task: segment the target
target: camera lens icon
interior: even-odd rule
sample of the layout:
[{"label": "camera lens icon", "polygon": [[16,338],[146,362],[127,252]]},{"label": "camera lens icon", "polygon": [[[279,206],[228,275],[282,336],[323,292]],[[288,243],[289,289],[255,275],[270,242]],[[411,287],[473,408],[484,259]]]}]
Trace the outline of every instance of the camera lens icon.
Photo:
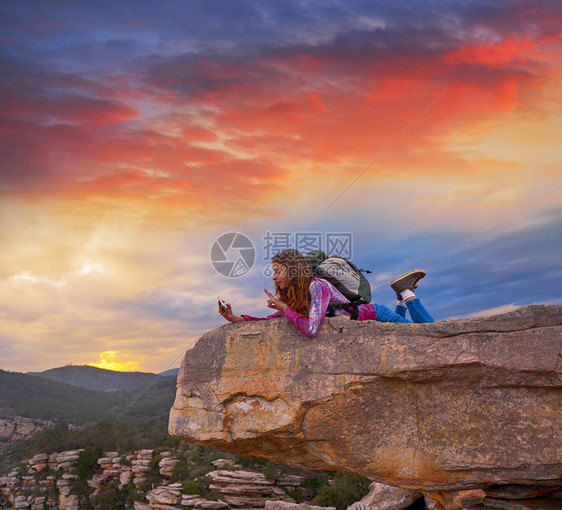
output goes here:
[{"label": "camera lens icon", "polygon": [[215,270],[220,274],[229,278],[236,278],[244,275],[253,267],[256,257],[256,250],[251,240],[243,234],[236,232],[231,232],[220,235],[214,242],[211,247],[210,256],[211,262]]}]

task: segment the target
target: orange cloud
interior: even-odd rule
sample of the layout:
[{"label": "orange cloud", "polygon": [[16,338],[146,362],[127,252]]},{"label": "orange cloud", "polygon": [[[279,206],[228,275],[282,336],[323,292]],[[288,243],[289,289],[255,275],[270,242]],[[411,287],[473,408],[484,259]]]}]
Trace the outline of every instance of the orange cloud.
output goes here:
[{"label": "orange cloud", "polygon": [[530,57],[533,51],[537,49],[538,43],[527,34],[521,37],[513,35],[508,35],[498,41],[493,40],[476,44],[473,43],[445,55],[443,61],[448,65],[456,65],[466,63],[475,64],[493,67],[504,67],[509,64],[524,63],[526,58]]},{"label": "orange cloud", "polygon": [[[330,179],[347,181],[367,166],[445,87],[448,93],[412,127],[363,179],[385,176],[460,175],[490,166],[507,169],[518,164],[509,158],[491,157],[468,147],[495,129],[511,122],[514,111],[523,116],[540,102],[534,93],[547,87],[554,77],[548,60],[555,50],[555,34],[506,33],[501,37],[454,39],[444,32],[436,32],[434,47],[420,44],[429,32],[412,30],[404,43],[397,28],[344,35],[337,41],[312,46],[259,51],[255,58],[182,54],[170,58],[148,57],[137,74],[115,76],[114,83],[168,141],[228,199],[260,216],[268,211],[269,195],[295,197],[299,186],[329,175]],[[26,105],[24,120],[16,121],[17,107],[7,112],[15,118],[5,123],[0,137],[9,150],[6,160],[11,168],[3,188],[11,193],[77,200],[108,201],[138,207],[147,215],[202,213],[220,197],[108,87],[70,73],[48,76],[45,82],[19,94],[16,106]],[[83,96],[68,92],[47,100],[45,91],[56,88],[87,91]],[[538,10],[532,15],[542,20],[548,13]],[[456,147],[450,141],[464,139],[465,145]],[[42,122],[50,115],[60,124]],[[28,100],[33,92],[41,101]]]}]

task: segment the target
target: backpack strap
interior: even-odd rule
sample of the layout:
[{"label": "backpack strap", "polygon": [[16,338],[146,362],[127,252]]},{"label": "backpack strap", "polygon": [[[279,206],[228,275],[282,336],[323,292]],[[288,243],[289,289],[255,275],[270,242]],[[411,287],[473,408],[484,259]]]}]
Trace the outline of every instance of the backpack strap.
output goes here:
[{"label": "backpack strap", "polygon": [[353,302],[349,304],[345,304],[342,308],[343,309],[349,313],[350,313],[350,319],[353,320],[357,320],[358,318],[359,310],[359,306],[361,303],[357,301],[353,301]]},{"label": "backpack strap", "polygon": [[336,305],[341,305],[341,303],[329,303],[325,314],[325,317],[333,317],[336,315],[336,311],[342,307]]},{"label": "backpack strap", "polygon": [[363,298],[355,299],[349,303],[329,303],[325,316],[328,317],[335,317],[336,311],[342,309],[349,313],[350,313],[350,320],[357,320],[359,312],[359,306],[364,303]]}]

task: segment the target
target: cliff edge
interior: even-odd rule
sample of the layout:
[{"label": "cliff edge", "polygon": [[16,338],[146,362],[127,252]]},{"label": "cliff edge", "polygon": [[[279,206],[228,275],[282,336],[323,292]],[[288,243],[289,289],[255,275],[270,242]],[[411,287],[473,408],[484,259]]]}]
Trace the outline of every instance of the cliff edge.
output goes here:
[{"label": "cliff edge", "polygon": [[169,432],[175,437],[212,447],[268,458],[278,463],[313,469],[349,469],[374,481],[432,493],[508,484],[562,487],[562,427],[561,396],[562,306],[534,305],[492,317],[437,322],[430,324],[393,324],[370,321],[358,322],[339,317],[327,319],[318,336],[311,341],[284,319],[224,325],[203,335],[193,348],[187,351],[178,376],[177,395],[170,413]]}]

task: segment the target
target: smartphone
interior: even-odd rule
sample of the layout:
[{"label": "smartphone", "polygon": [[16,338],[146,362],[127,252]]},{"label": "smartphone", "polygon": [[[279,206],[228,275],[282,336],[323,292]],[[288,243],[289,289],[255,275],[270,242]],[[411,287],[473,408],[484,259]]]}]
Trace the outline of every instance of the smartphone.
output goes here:
[{"label": "smartphone", "polygon": [[226,304],[219,296],[218,298],[219,302],[221,307],[224,312],[228,312],[228,309]]}]

